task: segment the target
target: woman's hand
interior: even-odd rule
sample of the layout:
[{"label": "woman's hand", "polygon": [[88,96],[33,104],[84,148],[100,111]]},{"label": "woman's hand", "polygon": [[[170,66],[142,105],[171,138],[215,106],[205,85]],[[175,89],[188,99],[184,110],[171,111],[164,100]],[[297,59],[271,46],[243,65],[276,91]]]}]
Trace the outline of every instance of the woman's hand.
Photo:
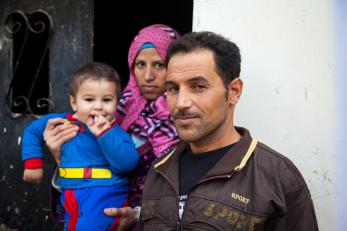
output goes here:
[{"label": "woman's hand", "polygon": [[129,207],[123,207],[121,208],[106,208],[104,209],[104,213],[109,216],[115,216],[119,217],[119,224],[116,231],[125,231],[130,229],[138,220],[139,214],[139,210]]},{"label": "woman's hand", "polygon": [[65,124],[66,120],[62,118],[55,118],[49,120],[45,129],[44,134],[44,139],[50,151],[53,155],[58,165],[60,164],[60,158],[61,152],[60,154],[62,144],[63,144],[73,138],[77,134],[78,130],[78,126],[70,123],[66,123]]}]

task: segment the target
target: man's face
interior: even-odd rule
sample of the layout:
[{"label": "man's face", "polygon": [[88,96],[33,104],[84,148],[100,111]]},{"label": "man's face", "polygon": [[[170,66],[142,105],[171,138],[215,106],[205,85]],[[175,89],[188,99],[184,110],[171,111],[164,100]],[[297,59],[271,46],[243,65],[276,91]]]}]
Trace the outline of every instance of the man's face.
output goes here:
[{"label": "man's face", "polygon": [[233,106],[228,99],[227,93],[222,80],[215,70],[215,65],[212,52],[208,50],[200,50],[185,54],[179,53],[175,55],[170,59],[167,70],[167,78],[166,82],[167,96],[167,103],[179,136],[183,140],[192,143],[198,144],[202,142],[213,142],[224,136],[224,129],[229,129],[232,124],[232,118]]}]

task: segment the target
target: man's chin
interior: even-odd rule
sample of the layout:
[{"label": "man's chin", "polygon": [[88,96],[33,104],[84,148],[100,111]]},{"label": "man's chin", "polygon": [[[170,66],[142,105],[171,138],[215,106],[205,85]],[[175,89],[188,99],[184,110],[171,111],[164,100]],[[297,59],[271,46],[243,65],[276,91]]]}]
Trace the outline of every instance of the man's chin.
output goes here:
[{"label": "man's chin", "polygon": [[193,133],[190,129],[190,131],[181,131],[181,133],[178,129],[177,133],[178,131],[178,135],[180,139],[181,140],[187,142],[194,142],[199,140],[200,138],[200,136],[194,132]]}]

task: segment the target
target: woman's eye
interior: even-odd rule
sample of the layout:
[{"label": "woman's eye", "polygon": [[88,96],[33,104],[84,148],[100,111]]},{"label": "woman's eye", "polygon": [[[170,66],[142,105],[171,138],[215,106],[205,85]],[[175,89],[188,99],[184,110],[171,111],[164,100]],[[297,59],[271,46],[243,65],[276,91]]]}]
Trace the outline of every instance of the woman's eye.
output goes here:
[{"label": "woman's eye", "polygon": [[156,66],[157,69],[164,69],[165,67],[166,66],[162,63],[157,63]]},{"label": "woman's eye", "polygon": [[135,64],[136,67],[142,69],[144,66],[145,68],[145,63],[141,61],[137,61]]}]

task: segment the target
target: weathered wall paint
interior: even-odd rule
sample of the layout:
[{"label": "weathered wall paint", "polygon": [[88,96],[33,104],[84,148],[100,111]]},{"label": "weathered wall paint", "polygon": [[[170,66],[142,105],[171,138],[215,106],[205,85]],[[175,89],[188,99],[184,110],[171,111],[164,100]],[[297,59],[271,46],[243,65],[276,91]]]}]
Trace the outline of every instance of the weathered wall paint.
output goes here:
[{"label": "weathered wall paint", "polygon": [[55,165],[51,155],[47,153],[45,157],[44,178],[40,185],[26,183],[22,180],[23,166],[21,159],[21,151],[20,142],[24,128],[35,118],[27,116],[16,118],[11,117],[5,103],[5,96],[8,90],[11,79],[11,38],[5,28],[5,20],[10,12],[19,10],[30,13],[39,10],[44,10],[52,17],[54,24],[54,35],[50,45],[50,60],[49,75],[51,87],[50,97],[54,104],[53,111],[69,111],[69,99],[68,84],[73,72],[80,66],[92,60],[93,8],[92,0],[69,1],[43,0],[34,0],[30,1],[20,0],[0,0],[0,84],[1,88],[0,93],[0,230],[46,230],[61,230],[60,224],[54,223],[50,220],[49,189],[52,173]]},{"label": "weathered wall paint", "polygon": [[342,83],[339,77],[339,65],[337,53],[339,45],[336,38],[338,29],[337,21],[342,22],[342,18],[337,19],[337,10],[344,1],[282,0],[194,0],[193,31],[211,30],[224,35],[239,45],[242,57],[242,66],[241,77],[244,82],[244,90],[243,95],[236,110],[236,124],[250,128],[252,135],[290,158],[296,165],[304,176],[312,195],[320,228],[321,231],[344,230],[339,225],[343,219],[342,214],[336,209],[339,204],[344,203],[340,200],[342,193],[338,186],[342,183],[338,176],[338,167],[342,168],[341,160],[346,160],[339,148],[346,141],[337,130],[341,127],[338,90]]},{"label": "weathered wall paint", "polygon": [[339,72],[338,79],[338,89],[337,100],[339,108],[339,121],[338,119],[339,128],[336,137],[339,143],[338,145],[339,149],[337,151],[341,153],[341,157],[337,158],[338,163],[336,166],[338,169],[339,174],[338,187],[341,192],[337,198],[338,200],[337,215],[339,219],[339,230],[346,230],[347,218],[347,209],[344,197],[347,195],[347,186],[346,182],[347,170],[347,156],[344,151],[347,150],[347,124],[346,120],[347,116],[347,93],[346,89],[347,83],[347,19],[347,1],[343,0],[335,0],[336,7],[337,11],[336,15],[337,27],[336,42],[337,46],[336,46],[338,54],[338,68]]}]

